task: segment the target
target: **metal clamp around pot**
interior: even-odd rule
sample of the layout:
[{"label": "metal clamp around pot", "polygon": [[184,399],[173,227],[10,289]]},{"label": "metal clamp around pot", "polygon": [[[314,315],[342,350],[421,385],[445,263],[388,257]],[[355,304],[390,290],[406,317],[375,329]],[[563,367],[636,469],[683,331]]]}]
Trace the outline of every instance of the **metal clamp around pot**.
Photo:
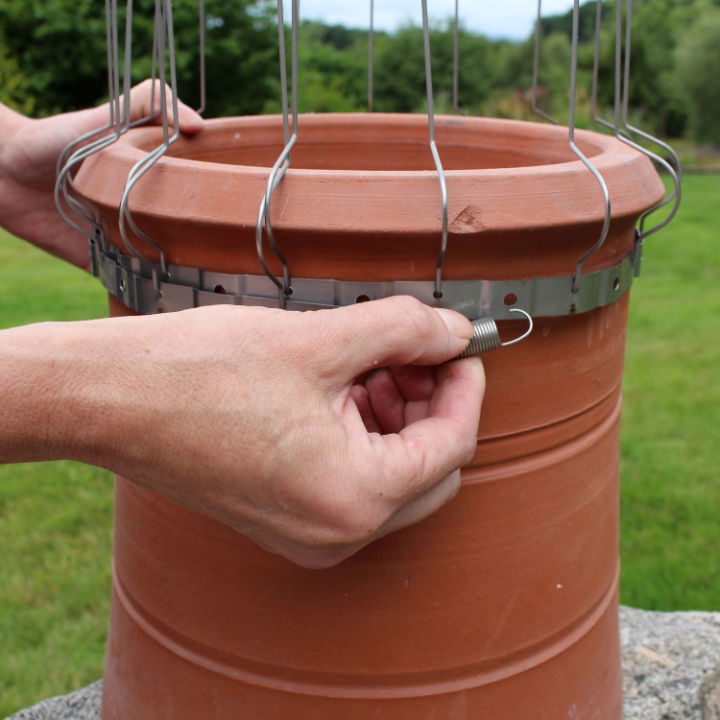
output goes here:
[{"label": "metal clamp around pot", "polygon": [[[444,280],[442,300],[434,297],[435,285],[433,281],[407,281],[367,282],[293,277],[293,295],[286,300],[285,307],[289,310],[309,310],[333,308],[396,295],[410,295],[431,306],[453,309],[472,319],[490,315],[497,320],[513,319],[513,311],[522,308],[533,317],[552,317],[583,313],[615,302],[631,287],[634,276],[639,275],[642,251],[640,243],[636,241],[634,248],[619,264],[586,275],[578,292],[573,292],[573,275],[522,280]],[[171,280],[160,280],[158,293],[154,278],[163,277],[158,263],[120,254],[116,248],[105,241],[101,233],[97,233],[90,243],[92,272],[99,278],[109,292],[130,309],[142,314],[168,312],[215,304],[227,304],[278,307],[278,297],[276,285],[265,275],[223,273],[170,264],[167,267]]]}]

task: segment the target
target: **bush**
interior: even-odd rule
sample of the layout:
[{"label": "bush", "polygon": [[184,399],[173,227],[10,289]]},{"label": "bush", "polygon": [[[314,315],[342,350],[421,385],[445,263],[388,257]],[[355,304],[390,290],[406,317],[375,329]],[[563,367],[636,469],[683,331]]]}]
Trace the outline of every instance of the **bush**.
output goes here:
[{"label": "bush", "polygon": [[4,36],[0,31],[0,102],[24,114],[32,114],[35,105],[33,99],[29,93],[29,81],[22,73],[16,60],[10,54],[5,42]]},{"label": "bush", "polygon": [[720,147],[720,95],[717,84],[720,73],[720,11],[710,10],[698,20],[677,47],[676,54],[675,79],[677,91],[685,101],[691,135],[695,141]]},{"label": "bush", "polygon": [[[93,106],[103,100],[107,94],[105,23],[103,4],[93,0],[0,0],[0,33],[4,33],[7,53],[24,79],[23,85],[14,92],[32,98],[34,114],[45,115]],[[269,0],[211,0],[207,4],[207,81],[209,114],[226,115],[258,112],[275,91],[275,85],[269,78],[268,69],[277,63],[277,34]],[[193,105],[197,103],[199,81],[198,0],[175,0],[173,7],[175,26],[177,65],[181,96]],[[135,0],[133,46],[133,83],[150,76],[154,0]],[[124,10],[119,17],[120,34],[124,35]],[[3,80],[8,68],[1,55]]]}]

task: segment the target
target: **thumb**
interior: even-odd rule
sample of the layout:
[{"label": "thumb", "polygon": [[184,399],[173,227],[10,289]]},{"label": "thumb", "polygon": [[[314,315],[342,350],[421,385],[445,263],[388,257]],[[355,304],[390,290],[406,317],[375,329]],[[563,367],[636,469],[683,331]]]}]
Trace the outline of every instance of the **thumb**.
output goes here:
[{"label": "thumb", "polygon": [[453,359],[466,348],[473,334],[472,325],[468,319],[452,310],[432,308],[409,296],[398,296],[315,313],[315,320],[328,324],[321,330],[330,335],[337,352],[334,356],[335,369],[341,380],[348,381],[369,370],[380,367],[398,365],[437,365]]},{"label": "thumb", "polygon": [[[485,387],[485,376],[480,358],[467,358],[459,361],[445,364],[437,370],[438,385],[431,402],[428,416],[406,426],[399,433],[384,435],[377,441],[385,451],[384,457],[388,495],[407,499],[419,497],[469,461],[476,453],[478,424]],[[453,482],[445,490],[431,494],[410,513],[429,513],[451,498]]]}]

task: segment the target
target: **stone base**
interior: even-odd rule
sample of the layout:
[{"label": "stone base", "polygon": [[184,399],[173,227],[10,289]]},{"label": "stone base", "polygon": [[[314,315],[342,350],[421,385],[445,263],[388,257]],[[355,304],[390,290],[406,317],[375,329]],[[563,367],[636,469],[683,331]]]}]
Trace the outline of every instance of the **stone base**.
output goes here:
[{"label": "stone base", "polygon": [[64,696],[60,696],[48,699],[10,716],[5,720],[101,720],[102,679],[86,687]]},{"label": "stone base", "polygon": [[720,720],[720,637],[720,613],[692,612],[665,613],[644,611],[622,607],[620,619],[623,659],[625,720],[716,720]]},{"label": "stone base", "polygon": [[[625,720],[720,720],[720,613],[694,612],[663,613],[645,611],[622,607],[620,617],[623,658]],[[5,720],[101,720],[102,680],[68,695],[49,699],[11,716]]]}]

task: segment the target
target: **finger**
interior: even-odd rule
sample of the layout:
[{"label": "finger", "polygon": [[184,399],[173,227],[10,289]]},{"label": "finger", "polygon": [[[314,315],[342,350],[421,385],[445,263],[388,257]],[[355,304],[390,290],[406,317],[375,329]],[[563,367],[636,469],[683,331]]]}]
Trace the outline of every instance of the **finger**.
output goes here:
[{"label": "finger", "polygon": [[350,390],[350,396],[356,406],[367,432],[383,433],[380,425],[374,414],[369,398],[367,389],[361,385],[353,385]]},{"label": "finger", "polygon": [[435,372],[435,368],[424,366],[410,365],[391,367],[392,375],[399,390],[405,400],[411,402],[429,400],[434,394],[437,384]]},{"label": "finger", "polygon": [[437,386],[434,368],[415,366],[401,366],[375,371],[371,374],[366,383],[368,394],[375,415],[385,433],[398,433],[407,425],[427,416],[431,398]]},{"label": "finger", "polygon": [[179,101],[178,106],[179,127],[182,133],[190,135],[196,134],[202,130],[204,125],[204,120],[196,111],[181,101]]},{"label": "finger", "polygon": [[388,519],[378,530],[373,539],[378,538],[395,531],[419,522],[435,512],[456,496],[460,488],[461,476],[459,468],[436,484],[424,493],[412,501]]},{"label": "finger", "polygon": [[[485,391],[486,381],[483,363],[478,356],[456,361],[436,368],[436,375],[438,388],[431,400],[431,415],[441,418],[453,419],[459,422],[465,420],[476,435],[480,416],[480,410]],[[469,417],[466,413],[469,411],[473,412]]]},{"label": "finger", "polygon": [[384,433],[399,433],[405,425],[405,401],[398,388],[391,373],[388,369],[381,369],[371,374],[366,381],[366,392],[374,414]]},{"label": "finger", "polygon": [[[152,110],[156,115],[153,121],[157,123],[162,122],[160,115],[160,99],[161,87],[159,81],[145,80],[131,90],[131,117],[133,121],[149,116]],[[178,101],[178,109],[179,129],[185,134],[194,134],[203,129],[203,118],[194,110],[181,101]],[[174,126],[174,114],[172,102],[172,92],[170,87],[165,84],[165,95],[167,104],[168,120],[169,124]],[[151,101],[154,94],[154,103]]]},{"label": "finger", "polygon": [[405,409],[405,421],[404,425],[406,426],[419,421],[427,417],[431,414],[430,410],[431,404],[431,400],[419,400],[417,401],[412,401],[407,403]]},{"label": "finger", "polygon": [[323,364],[332,366],[334,380],[342,384],[370,369],[395,365],[436,365],[452,359],[464,350],[472,336],[472,325],[464,316],[449,310],[430,308],[414,298],[398,296],[326,311],[318,311],[306,320],[313,324],[316,335],[314,341],[320,340],[336,350],[331,354],[321,354]]},{"label": "finger", "polygon": [[[386,476],[390,482],[396,484],[392,491],[395,496],[408,498],[419,495],[470,460],[475,452],[480,411],[485,385],[485,379],[482,364],[478,358],[470,358],[450,363],[438,369],[438,387],[430,406],[430,416],[408,425],[395,436],[383,436],[382,440],[387,444],[386,462],[390,465]],[[398,438],[401,444],[402,452],[398,446]]]}]

